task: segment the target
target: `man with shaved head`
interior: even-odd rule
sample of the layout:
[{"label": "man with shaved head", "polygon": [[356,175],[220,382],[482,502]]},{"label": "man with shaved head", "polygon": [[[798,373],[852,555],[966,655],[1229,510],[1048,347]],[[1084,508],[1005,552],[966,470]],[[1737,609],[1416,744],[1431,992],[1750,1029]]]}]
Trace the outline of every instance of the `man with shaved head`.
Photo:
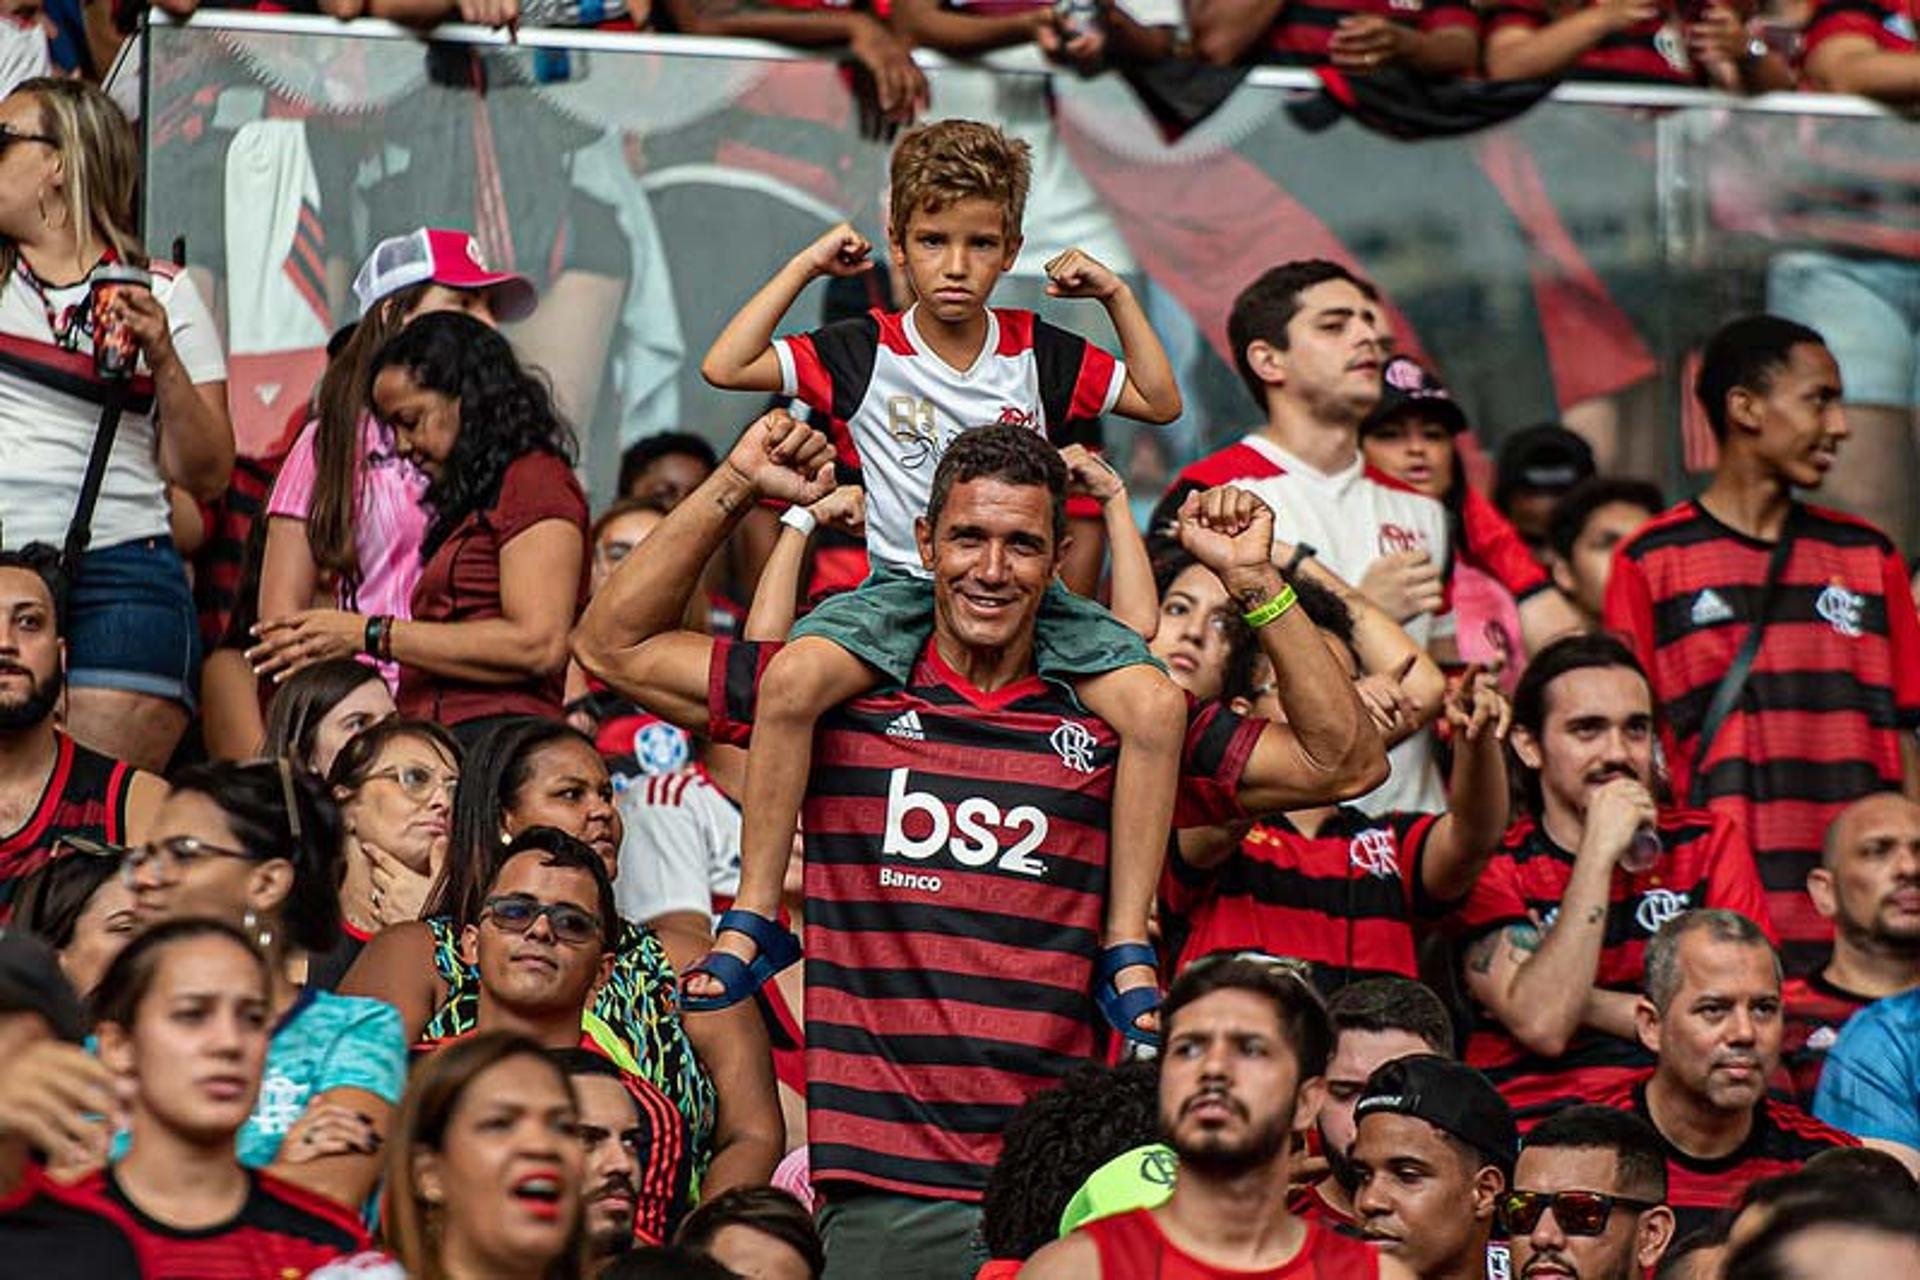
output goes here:
[{"label": "man with shaved head", "polygon": [[1844,810],[1826,832],[1821,865],[1807,875],[1813,908],[1834,924],[1834,944],[1829,962],[1817,973],[1788,981],[1783,988],[1786,1018],[1782,1058],[1792,1077],[1795,1101],[1810,1110],[1827,1053],[1850,1017],[1867,1004],[1920,986],[1920,805],[1898,793],[1886,792],[1865,796]]}]

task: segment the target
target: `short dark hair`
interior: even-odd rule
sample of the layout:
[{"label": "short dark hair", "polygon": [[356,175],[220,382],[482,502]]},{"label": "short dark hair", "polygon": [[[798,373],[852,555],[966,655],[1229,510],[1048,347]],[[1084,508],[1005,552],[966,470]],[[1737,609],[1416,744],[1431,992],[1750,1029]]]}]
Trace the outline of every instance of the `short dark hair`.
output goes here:
[{"label": "short dark hair", "polygon": [[175,945],[212,936],[234,943],[258,964],[264,986],[269,978],[267,960],[250,939],[236,927],[224,921],[200,917],[187,917],[161,921],[139,934],[112,959],[89,998],[89,1012],[93,1023],[109,1022],[122,1027],[131,1028],[159,970],[165,951]]},{"label": "short dark hair", "polygon": [[1602,507],[1616,503],[1634,505],[1656,515],[1665,509],[1664,496],[1659,486],[1650,481],[1628,477],[1595,476],[1581,482],[1559,499],[1550,514],[1548,526],[1548,544],[1561,559],[1570,559],[1575,545],[1594,513]]},{"label": "short dark hair", "polygon": [[644,1246],[618,1256],[599,1275],[597,1280],[740,1280],[736,1274],[712,1259],[680,1246]]},{"label": "short dark hair", "polygon": [[1057,449],[1030,428],[1007,424],[966,429],[949,445],[935,470],[925,516],[934,530],[954,485],[984,479],[994,479],[1013,486],[1044,487],[1051,498],[1053,542],[1056,552],[1064,542],[1067,533],[1065,507],[1068,479],[1066,467]]},{"label": "short dark hair", "polygon": [[1825,347],[1825,339],[1811,327],[1774,315],[1756,314],[1738,318],[1721,327],[1705,344],[1694,390],[1716,439],[1724,441],[1728,433],[1727,398],[1735,388],[1764,393],[1769,389],[1774,375],[1790,361],[1793,348],[1809,344]]},{"label": "short dark hair", "polygon": [[[1631,670],[1650,686],[1645,670],[1628,645],[1616,635],[1602,632],[1566,636],[1552,642],[1529,659],[1513,692],[1512,725],[1524,728],[1538,740],[1544,732],[1548,689],[1561,677],[1577,670],[1619,668]],[[1537,813],[1543,803],[1538,773],[1515,760],[1510,774],[1523,806]]]},{"label": "short dark hair", "polygon": [[662,431],[642,437],[622,452],[619,465],[616,493],[622,497],[628,496],[631,486],[648,467],[661,458],[677,455],[693,458],[711,471],[718,467],[718,456],[712,444],[700,435],[683,431]]},{"label": "short dark hair", "polygon": [[1344,986],[1328,1001],[1328,1013],[1335,1038],[1347,1031],[1375,1032],[1398,1031],[1418,1037],[1439,1057],[1455,1057],[1455,1036],[1453,1023],[1443,1002],[1429,987],[1419,981],[1397,976],[1367,978]]},{"label": "short dark hair", "polygon": [[39,577],[48,592],[53,606],[56,635],[65,636],[67,628],[68,585],[59,549],[47,543],[35,541],[14,549],[0,549],[0,568],[21,570]]},{"label": "short dark hair", "polygon": [[1632,1198],[1664,1203],[1668,1193],[1668,1175],[1663,1145],[1657,1131],[1633,1112],[1595,1105],[1579,1105],[1561,1111],[1539,1122],[1525,1137],[1521,1152],[1534,1149],[1595,1149],[1611,1151],[1615,1157],[1617,1192]]},{"label": "short dark hair", "polygon": [[[1812,1176],[1831,1177],[1857,1185],[1871,1184],[1877,1187],[1892,1188],[1910,1196],[1920,1196],[1920,1184],[1902,1160],[1885,1150],[1865,1146],[1827,1148],[1812,1155],[1802,1167],[1802,1171]],[[1916,1205],[1916,1215],[1920,1217],[1920,1205]]]},{"label": "short dark hair", "polygon": [[1842,1228],[1857,1232],[1895,1237],[1912,1243],[1920,1243],[1920,1218],[1911,1202],[1892,1203],[1881,1197],[1844,1194],[1840,1188],[1834,1188],[1835,1193],[1802,1200],[1781,1200],[1758,1233],[1728,1253],[1722,1273],[1726,1280],[1816,1280],[1818,1274],[1791,1265],[1786,1255],[1788,1247],[1803,1233],[1826,1227]]},{"label": "short dark hair", "polygon": [[1728,1238],[1730,1224],[1723,1214],[1711,1222],[1673,1240],[1660,1258],[1653,1271],[1653,1280],[1673,1280],[1691,1272],[1693,1255],[1724,1246]]},{"label": "short dark hair", "polygon": [[1259,958],[1228,953],[1216,953],[1196,961],[1176,978],[1167,994],[1161,1010],[1161,1026],[1170,1035],[1174,1019],[1183,1008],[1201,998],[1222,990],[1240,990],[1263,996],[1273,1004],[1283,1038],[1294,1051],[1300,1081],[1324,1075],[1332,1045],[1332,1030],[1325,1004],[1305,976]]},{"label": "short dark hair", "polygon": [[707,1256],[715,1239],[724,1228],[735,1226],[751,1229],[787,1245],[807,1263],[810,1280],[818,1280],[826,1266],[824,1247],[810,1212],[790,1193],[774,1186],[740,1186],[703,1201],[682,1221],[673,1239],[676,1246]]},{"label": "short dark hair", "polygon": [[580,871],[592,877],[596,893],[596,914],[600,923],[602,946],[608,954],[616,950],[621,933],[621,924],[612,883],[603,860],[592,848],[576,838],[552,827],[534,826],[523,831],[506,844],[498,847],[498,853],[491,858],[479,883],[482,901],[491,893],[508,864],[523,854],[534,853],[542,855],[542,866]]},{"label": "short dark hair", "polygon": [[1315,286],[1337,280],[1349,281],[1371,301],[1378,301],[1378,289],[1346,267],[1324,259],[1305,259],[1287,262],[1266,270],[1235,297],[1228,318],[1227,332],[1235,367],[1256,403],[1263,411],[1266,407],[1265,384],[1252,369],[1245,351],[1255,341],[1264,341],[1281,351],[1289,348],[1288,325],[1301,308],[1301,294]]},{"label": "short dark hair", "polygon": [[1001,1155],[989,1175],[983,1203],[980,1231],[990,1256],[1001,1259],[1027,1259],[1058,1236],[1061,1217],[1072,1197],[1095,1171],[1114,1157],[1158,1139],[1157,1063],[1138,1060],[1111,1067],[1088,1063],[1069,1072],[1058,1084],[1028,1098],[1005,1128]]},{"label": "short dark hair", "polygon": [[627,515],[644,512],[665,516],[670,508],[659,498],[622,496],[615,499],[595,517],[589,529],[587,542],[589,552],[610,524]]},{"label": "short dark hair", "polygon": [[56,838],[54,855],[19,882],[12,925],[38,936],[58,951],[72,945],[78,920],[96,893],[124,871],[124,850],[116,846],[102,846],[97,852],[90,847],[61,852]]}]

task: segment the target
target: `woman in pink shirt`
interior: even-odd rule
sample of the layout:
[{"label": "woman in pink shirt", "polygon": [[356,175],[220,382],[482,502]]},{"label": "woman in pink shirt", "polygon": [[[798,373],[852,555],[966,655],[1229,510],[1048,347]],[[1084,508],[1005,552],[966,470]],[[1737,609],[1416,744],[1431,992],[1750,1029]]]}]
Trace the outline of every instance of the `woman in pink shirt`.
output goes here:
[{"label": "woman in pink shirt", "polygon": [[[421,502],[427,476],[396,452],[389,430],[368,411],[365,394],[372,354],[416,317],[438,311],[461,311],[489,325],[522,318],[535,308],[534,288],[524,276],[487,271],[476,240],[466,232],[424,229],[380,242],[353,283],[362,318],[318,385],[315,417],[298,436],[280,472],[267,506],[269,521],[260,585],[259,610],[262,621],[288,616],[319,603],[375,616],[410,617],[410,600],[424,568],[420,552],[429,517]],[[398,667],[387,661],[378,664],[391,689],[397,687]]]}]

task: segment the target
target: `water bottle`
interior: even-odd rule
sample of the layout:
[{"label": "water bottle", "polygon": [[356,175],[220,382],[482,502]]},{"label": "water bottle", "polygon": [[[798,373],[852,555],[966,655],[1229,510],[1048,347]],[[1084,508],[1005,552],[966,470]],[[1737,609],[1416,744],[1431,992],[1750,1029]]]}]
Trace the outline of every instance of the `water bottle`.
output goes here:
[{"label": "water bottle", "polygon": [[1664,852],[1664,844],[1654,824],[1644,823],[1637,828],[1629,845],[1619,858],[1619,865],[1631,875],[1643,874],[1656,864]]},{"label": "water bottle", "polygon": [[1064,39],[1070,41],[1077,37],[1097,30],[1100,22],[1098,0],[1055,0],[1054,13]]}]

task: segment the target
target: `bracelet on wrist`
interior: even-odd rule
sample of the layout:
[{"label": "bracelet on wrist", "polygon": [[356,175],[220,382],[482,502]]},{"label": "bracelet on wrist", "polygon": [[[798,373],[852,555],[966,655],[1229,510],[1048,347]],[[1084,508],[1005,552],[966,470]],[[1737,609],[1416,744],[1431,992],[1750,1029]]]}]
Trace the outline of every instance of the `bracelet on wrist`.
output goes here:
[{"label": "bracelet on wrist", "polygon": [[1317,548],[1305,542],[1296,543],[1292,554],[1280,570],[1283,576],[1290,580],[1295,576],[1306,560],[1313,558],[1318,554]]},{"label": "bracelet on wrist", "polygon": [[1249,627],[1257,630],[1277,620],[1295,607],[1297,603],[1297,596],[1291,584],[1283,584],[1278,593],[1268,600],[1243,614],[1243,619]]},{"label": "bracelet on wrist", "polygon": [[780,518],[780,523],[797,531],[803,536],[810,536],[818,526],[818,519],[808,508],[796,504],[788,507]]},{"label": "bracelet on wrist", "polygon": [[386,616],[373,616],[366,620],[361,648],[363,653],[377,658],[383,641],[388,620]]}]

